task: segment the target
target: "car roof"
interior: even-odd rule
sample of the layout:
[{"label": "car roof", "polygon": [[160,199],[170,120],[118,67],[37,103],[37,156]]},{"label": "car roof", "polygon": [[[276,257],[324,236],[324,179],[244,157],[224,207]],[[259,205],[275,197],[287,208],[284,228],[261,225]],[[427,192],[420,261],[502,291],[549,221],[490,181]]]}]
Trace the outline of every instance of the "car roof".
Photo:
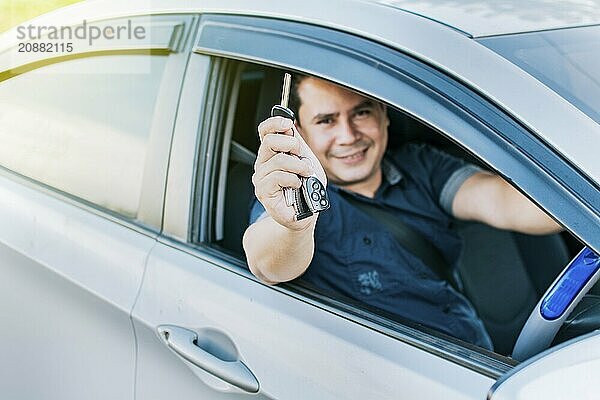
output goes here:
[{"label": "car roof", "polygon": [[500,1],[478,0],[370,0],[372,2],[381,4],[413,13],[451,27],[471,36],[476,37],[499,35],[599,24],[600,20],[600,0],[581,0],[559,1],[535,0],[504,0]]}]

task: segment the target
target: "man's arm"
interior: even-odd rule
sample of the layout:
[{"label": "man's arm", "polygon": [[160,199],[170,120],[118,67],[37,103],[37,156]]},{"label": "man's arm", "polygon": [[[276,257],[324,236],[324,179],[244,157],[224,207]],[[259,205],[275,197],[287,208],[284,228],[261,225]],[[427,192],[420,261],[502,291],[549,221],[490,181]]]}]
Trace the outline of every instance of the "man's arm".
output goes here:
[{"label": "man's arm", "polygon": [[255,172],[252,178],[256,196],[266,211],[267,216],[253,223],[244,233],[243,245],[251,272],[266,283],[273,284],[293,279],[301,275],[308,268],[314,253],[314,232],[317,219],[317,215],[296,222],[294,208],[286,205],[282,188],[287,187],[298,188],[302,185],[299,176],[309,176],[314,173],[326,185],[325,173],[318,160],[293,126],[291,121],[280,117],[268,119],[259,125],[258,130],[261,141],[255,165]]},{"label": "man's arm", "polygon": [[529,234],[547,234],[560,231],[564,229],[522,194],[499,176],[486,172],[478,172],[467,179],[457,191],[452,204],[452,210],[455,217],[464,220],[475,220],[502,229],[507,229]]},{"label": "man's arm", "polygon": [[245,232],[243,238],[243,246],[245,250],[249,267],[252,273],[265,283],[272,284],[291,280],[303,274],[308,267],[312,259],[314,251],[314,231],[316,223],[316,217],[311,217],[312,223],[299,230],[292,230],[280,224],[268,216],[252,224]]}]

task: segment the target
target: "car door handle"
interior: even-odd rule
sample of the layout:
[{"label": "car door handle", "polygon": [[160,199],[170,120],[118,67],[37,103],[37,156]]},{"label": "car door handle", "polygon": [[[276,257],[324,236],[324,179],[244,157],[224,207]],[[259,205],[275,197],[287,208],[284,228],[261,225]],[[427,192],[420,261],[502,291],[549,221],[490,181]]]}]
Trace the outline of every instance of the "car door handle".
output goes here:
[{"label": "car door handle", "polygon": [[241,360],[229,361],[223,360],[203,349],[196,344],[198,337],[197,333],[188,329],[171,325],[162,325],[157,328],[159,334],[169,348],[184,359],[212,375],[248,393],[257,393],[259,389],[259,382],[245,364]]}]

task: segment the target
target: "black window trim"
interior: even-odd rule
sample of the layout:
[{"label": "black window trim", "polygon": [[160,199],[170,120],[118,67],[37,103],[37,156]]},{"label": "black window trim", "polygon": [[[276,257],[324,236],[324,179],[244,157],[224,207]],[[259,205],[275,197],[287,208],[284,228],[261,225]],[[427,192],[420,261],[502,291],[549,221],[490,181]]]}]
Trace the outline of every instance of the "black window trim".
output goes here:
[{"label": "black window trim", "polygon": [[[499,150],[500,155],[484,157],[484,161],[497,167],[499,173],[509,180],[514,180],[527,190],[535,186],[552,188],[557,200],[547,195],[551,190],[531,190],[543,206],[561,217],[564,222],[575,227],[573,233],[589,240],[592,247],[600,248],[600,240],[594,238],[592,227],[598,224],[599,214],[593,203],[598,197],[597,187],[558,154],[547,148],[542,141],[485,98],[434,68],[397,51],[372,41],[329,29],[287,21],[255,17],[213,14],[202,16],[198,42],[195,52],[221,58],[252,62],[316,75],[349,86],[401,108],[405,108],[397,93],[390,92],[395,88],[394,81],[447,109],[444,117],[455,116],[451,121],[437,121],[426,118],[427,114],[413,113],[436,130],[444,131],[438,124],[457,123],[471,128],[464,131],[457,129],[450,139],[480,155],[482,147],[491,146]],[[392,323],[397,338],[488,376],[497,378],[512,368],[515,363],[500,355],[474,351],[443,341],[436,341],[434,337],[416,337]],[[379,326],[390,326],[385,320],[352,306],[336,304],[334,299],[322,298],[293,284],[286,284],[274,288],[333,312],[339,309],[359,318],[354,320],[377,330]],[[199,242],[198,247],[217,264],[256,281],[250,273],[239,269],[245,263]],[[361,71],[375,72],[382,81],[375,85],[374,78],[361,75]],[[480,133],[475,141],[466,135],[473,129]],[[290,52],[280,50],[301,47],[301,51]],[[517,176],[507,176],[504,171],[518,172]],[[564,209],[564,204],[571,205],[569,214]],[[335,68],[344,60],[345,69]],[[199,154],[207,154],[204,147]]]}]

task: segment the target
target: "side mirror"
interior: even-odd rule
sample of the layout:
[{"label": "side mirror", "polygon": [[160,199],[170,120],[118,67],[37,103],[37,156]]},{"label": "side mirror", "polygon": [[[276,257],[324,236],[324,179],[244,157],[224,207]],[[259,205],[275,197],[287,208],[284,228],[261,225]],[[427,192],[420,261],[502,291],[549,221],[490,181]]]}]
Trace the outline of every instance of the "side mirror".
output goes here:
[{"label": "side mirror", "polygon": [[597,372],[600,368],[600,333],[595,331],[562,344],[521,364],[499,379],[492,387],[488,393],[487,400],[527,400],[532,399],[557,400],[569,399],[588,400],[598,399],[597,386]]}]

